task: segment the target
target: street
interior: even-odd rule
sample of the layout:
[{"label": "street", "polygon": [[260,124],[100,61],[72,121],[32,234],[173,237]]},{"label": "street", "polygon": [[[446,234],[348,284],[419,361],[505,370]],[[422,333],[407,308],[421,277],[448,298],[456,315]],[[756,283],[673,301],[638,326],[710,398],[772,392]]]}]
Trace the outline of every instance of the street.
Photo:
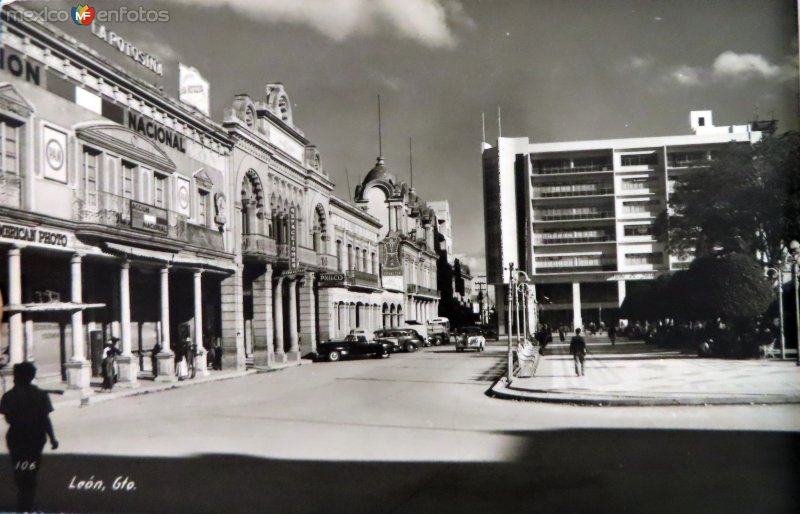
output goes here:
[{"label": "street", "polygon": [[[313,365],[111,401],[88,407],[60,407],[52,417],[62,448],[45,453],[36,507],[47,511],[226,512],[491,512],[503,507],[552,512],[793,512],[797,503],[799,406],[677,407],[583,407],[508,401],[489,398],[485,392],[505,370],[505,347],[494,342],[485,353],[456,353],[452,346],[435,347],[386,359],[364,359]],[[14,487],[0,488],[0,509],[13,507]],[[0,466],[0,484],[12,484],[9,466]]]}]

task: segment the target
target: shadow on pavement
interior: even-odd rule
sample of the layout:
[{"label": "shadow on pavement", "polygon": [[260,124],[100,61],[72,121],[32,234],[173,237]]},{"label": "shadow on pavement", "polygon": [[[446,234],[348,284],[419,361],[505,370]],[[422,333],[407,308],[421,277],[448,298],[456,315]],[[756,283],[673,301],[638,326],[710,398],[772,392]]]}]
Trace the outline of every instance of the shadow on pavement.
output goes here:
[{"label": "shadow on pavement", "polygon": [[[506,463],[379,462],[284,460],[236,455],[201,455],[183,458],[132,458],[46,453],[35,507],[48,511],[169,513],[304,512],[378,513],[383,512],[496,512],[500,509],[524,509],[528,512],[680,512],[684,513],[795,512],[798,501],[800,435],[791,433],[658,430],[566,430],[537,432],[500,432],[516,441],[515,461]],[[7,455],[2,455],[5,465],[0,467],[0,509],[12,509],[14,492]],[[90,478],[104,482],[105,490],[78,491],[68,486]],[[136,483],[130,491],[112,491],[115,477],[127,477]],[[369,444],[392,444],[388,441]],[[269,437],[268,427],[262,435]]]}]

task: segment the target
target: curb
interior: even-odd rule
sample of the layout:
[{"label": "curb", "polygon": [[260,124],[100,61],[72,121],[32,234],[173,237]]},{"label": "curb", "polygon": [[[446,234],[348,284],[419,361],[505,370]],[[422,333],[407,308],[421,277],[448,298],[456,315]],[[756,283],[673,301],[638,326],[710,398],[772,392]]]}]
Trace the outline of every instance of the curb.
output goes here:
[{"label": "curb", "polygon": [[195,379],[186,381],[166,382],[159,385],[142,388],[138,387],[127,388],[119,385],[119,392],[107,393],[95,393],[89,396],[82,397],[78,396],[68,397],[61,401],[53,401],[54,406],[89,406],[117,399],[163,392],[171,390],[234,379],[265,373],[271,373],[310,364],[312,363],[304,359],[295,364],[288,365],[275,368],[256,368],[244,371],[232,373],[220,376],[211,376],[199,380]]},{"label": "curb", "polygon": [[755,395],[751,396],[731,395],[690,396],[680,395],[669,396],[641,395],[616,395],[612,394],[582,395],[555,390],[534,390],[515,388],[505,386],[506,377],[502,376],[493,383],[486,393],[490,397],[506,400],[564,404],[583,406],[710,406],[737,405],[775,405],[800,404],[800,397],[789,395]]}]

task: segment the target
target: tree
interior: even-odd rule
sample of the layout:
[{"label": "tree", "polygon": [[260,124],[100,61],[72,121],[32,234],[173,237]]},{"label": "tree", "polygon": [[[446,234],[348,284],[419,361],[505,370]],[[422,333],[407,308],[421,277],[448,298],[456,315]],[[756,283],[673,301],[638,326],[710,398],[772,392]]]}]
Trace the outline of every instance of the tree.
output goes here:
[{"label": "tree", "polygon": [[773,296],[771,285],[764,275],[762,267],[749,255],[732,253],[720,256],[706,256],[695,259],[689,269],[684,290],[688,284],[687,306],[694,311],[696,319],[709,319],[738,320],[760,316],[766,311],[770,304]]},{"label": "tree", "polygon": [[698,257],[715,254],[742,253],[760,254],[764,264],[775,266],[780,260],[785,245],[800,235],[800,139],[798,132],[787,132],[780,136],[768,137],[754,145],[731,143],[711,161],[710,166],[696,169],[676,178],[675,190],[669,202],[674,213],[668,220],[670,251],[679,255],[693,254]]}]

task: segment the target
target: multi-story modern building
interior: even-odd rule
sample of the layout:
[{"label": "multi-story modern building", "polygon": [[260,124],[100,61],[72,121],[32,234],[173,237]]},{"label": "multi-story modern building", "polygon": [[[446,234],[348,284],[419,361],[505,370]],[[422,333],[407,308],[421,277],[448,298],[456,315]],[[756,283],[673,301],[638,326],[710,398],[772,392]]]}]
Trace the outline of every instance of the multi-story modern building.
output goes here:
[{"label": "multi-story modern building", "polygon": [[543,322],[579,327],[585,323],[616,320],[627,290],[666,271],[687,265],[667,252],[665,234],[659,233],[655,220],[666,211],[675,178],[709,162],[720,148],[732,142],[751,144],[759,140],[762,134],[747,125],[717,127],[713,125],[711,111],[692,111],[689,118],[692,133],[685,135],[545,143],[531,143],[528,138],[499,138],[495,147],[482,143],[487,269],[487,281],[494,286],[500,331],[505,330],[508,266],[527,272],[534,283]]}]

